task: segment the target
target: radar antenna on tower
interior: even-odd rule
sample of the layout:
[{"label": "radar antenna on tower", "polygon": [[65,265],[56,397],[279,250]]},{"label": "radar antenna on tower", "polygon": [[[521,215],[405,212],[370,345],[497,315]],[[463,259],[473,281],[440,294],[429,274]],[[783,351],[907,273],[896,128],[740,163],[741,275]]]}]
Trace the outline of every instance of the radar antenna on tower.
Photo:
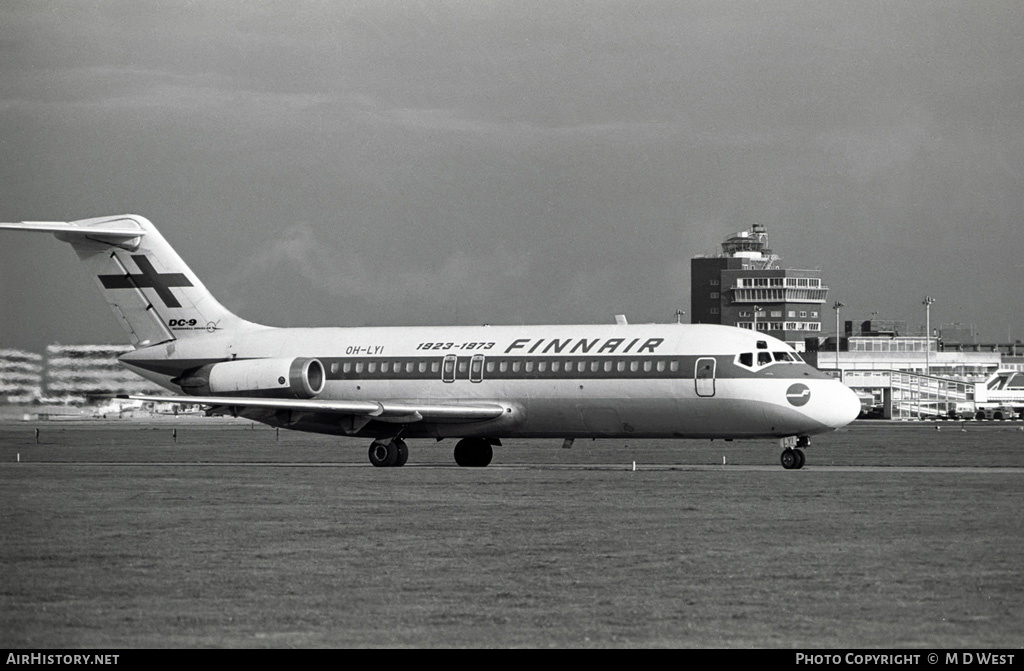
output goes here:
[{"label": "radar antenna on tower", "polygon": [[780,257],[772,252],[768,247],[768,235],[765,226],[755,223],[749,231],[738,232],[728,237],[722,244],[722,254],[726,257],[749,259],[760,270],[772,269]]}]

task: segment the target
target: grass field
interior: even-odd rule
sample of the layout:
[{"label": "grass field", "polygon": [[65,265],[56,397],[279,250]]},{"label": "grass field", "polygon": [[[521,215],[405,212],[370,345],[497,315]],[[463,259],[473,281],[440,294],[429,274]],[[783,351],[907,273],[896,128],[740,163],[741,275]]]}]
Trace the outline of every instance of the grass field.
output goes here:
[{"label": "grass field", "polygon": [[878,424],[861,423],[814,440],[803,471],[783,471],[774,442],[642,441],[578,441],[572,450],[561,450],[558,442],[507,441],[487,470],[454,467],[450,442],[412,441],[410,463],[401,469],[373,469],[366,460],[367,441],[283,432],[243,424],[181,420],[152,423],[8,423],[0,428],[0,646],[17,648],[104,647],[739,647],[1020,647],[1024,622],[1024,521],[1024,432],[1019,424]]}]

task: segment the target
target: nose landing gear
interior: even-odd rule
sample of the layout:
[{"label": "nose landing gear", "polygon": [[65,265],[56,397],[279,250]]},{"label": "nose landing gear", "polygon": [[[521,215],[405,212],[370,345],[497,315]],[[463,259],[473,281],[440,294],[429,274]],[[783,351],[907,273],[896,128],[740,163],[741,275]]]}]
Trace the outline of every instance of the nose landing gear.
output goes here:
[{"label": "nose landing gear", "polygon": [[801,448],[805,448],[809,446],[809,436],[800,436],[796,438],[791,437],[782,440],[784,448],[780,456],[780,461],[784,469],[789,470],[794,470],[801,469],[805,463],[805,455]]}]

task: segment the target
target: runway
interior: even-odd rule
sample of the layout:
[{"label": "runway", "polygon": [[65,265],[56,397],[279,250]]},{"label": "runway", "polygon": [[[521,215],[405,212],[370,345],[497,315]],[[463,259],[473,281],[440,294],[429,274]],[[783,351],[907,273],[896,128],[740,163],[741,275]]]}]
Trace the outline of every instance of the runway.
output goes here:
[{"label": "runway", "polygon": [[569,451],[552,442],[506,441],[489,468],[456,468],[449,443],[414,443],[405,468],[373,468],[366,459],[367,441],[298,434],[240,425],[43,425],[0,425],[0,644],[9,647],[892,647],[1018,647],[1024,592],[1019,569],[1024,543],[1019,514],[1024,483],[1024,438],[1009,425],[959,432],[925,427],[862,425],[815,440],[802,471],[783,471],[775,443],[684,441],[579,442]]},{"label": "runway", "polygon": [[[695,472],[775,472],[780,470],[780,466],[756,465],[704,465],[648,464],[595,463],[583,465],[535,463],[523,464],[490,465],[488,471],[601,471],[624,472],[651,471]],[[15,462],[14,466],[29,467],[127,467],[208,468],[301,468],[350,469],[375,468],[370,464],[326,462],[122,462],[61,461],[57,462]],[[1024,467],[958,466],[806,466],[800,473],[915,473],[1017,475],[1024,474]],[[456,464],[407,464],[404,469],[409,470],[426,469],[437,470],[460,469]],[[0,463],[0,468],[11,467],[12,463]]]}]

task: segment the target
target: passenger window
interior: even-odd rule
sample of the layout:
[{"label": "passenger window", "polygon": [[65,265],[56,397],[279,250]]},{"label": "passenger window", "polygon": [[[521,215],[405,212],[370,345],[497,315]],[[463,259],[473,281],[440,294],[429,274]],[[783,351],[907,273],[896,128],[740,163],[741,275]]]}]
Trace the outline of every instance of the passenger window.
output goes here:
[{"label": "passenger window", "polygon": [[368,372],[371,373],[375,373],[377,368],[377,363],[375,362],[369,362],[368,365]]},{"label": "passenger window", "polygon": [[643,368],[644,372],[650,372],[652,369],[652,362],[649,360],[645,360],[643,363]]},{"label": "passenger window", "polygon": [[512,371],[517,373],[519,372],[521,367],[521,362],[517,361],[512,363]]},{"label": "passenger window", "polygon": [[605,361],[603,367],[605,372],[611,372],[612,368],[612,362],[610,361]]},{"label": "passenger window", "polygon": [[679,362],[676,360],[674,360],[670,362],[670,371],[673,372],[678,372],[679,368]]},{"label": "passenger window", "polygon": [[665,362],[663,361],[658,361],[656,367],[657,371],[660,372],[664,372],[665,368]]},{"label": "passenger window", "polygon": [[616,364],[616,368],[617,372],[623,372],[625,369],[625,361],[618,361]]},{"label": "passenger window", "polygon": [[637,372],[639,368],[639,362],[635,360],[631,361],[629,366],[631,372]]},{"label": "passenger window", "polygon": [[389,363],[387,362],[382,362],[381,365],[381,372],[386,374],[389,370]]},{"label": "passenger window", "polygon": [[351,362],[347,362],[343,364],[343,373],[347,374],[351,372],[352,366]]}]

